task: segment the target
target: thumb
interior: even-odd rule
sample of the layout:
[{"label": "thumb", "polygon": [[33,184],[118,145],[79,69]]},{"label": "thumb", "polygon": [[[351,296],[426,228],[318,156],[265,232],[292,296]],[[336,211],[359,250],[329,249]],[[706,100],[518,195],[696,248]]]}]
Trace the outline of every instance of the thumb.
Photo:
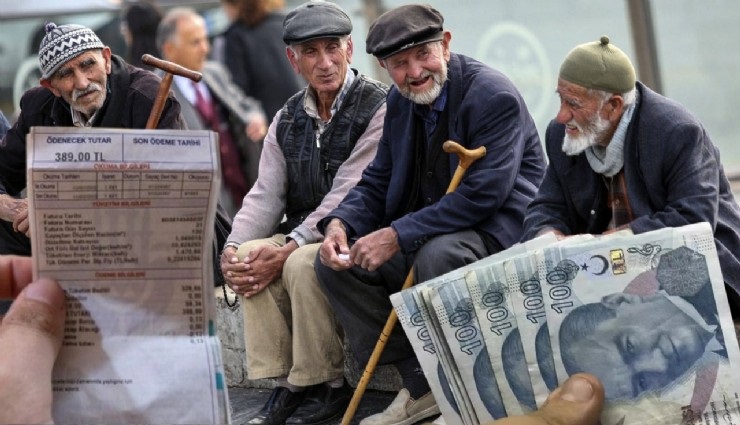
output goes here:
[{"label": "thumb", "polygon": [[65,317],[65,294],[56,281],[45,278],[41,278],[27,286],[16,299],[0,324],[0,423],[27,423],[50,422],[52,397],[51,380],[53,365],[60,348],[63,334]]},{"label": "thumb", "polygon": [[551,393],[543,407],[527,415],[514,416],[494,421],[491,425],[594,425],[598,424],[604,401],[604,393],[603,386],[597,378],[589,374],[577,374],[570,377],[566,382]]},{"label": "thumb", "polygon": [[550,394],[544,406],[532,414],[545,420],[546,424],[593,425],[598,424],[604,402],[604,388],[600,381],[593,375],[581,373],[572,376],[562,385]]}]

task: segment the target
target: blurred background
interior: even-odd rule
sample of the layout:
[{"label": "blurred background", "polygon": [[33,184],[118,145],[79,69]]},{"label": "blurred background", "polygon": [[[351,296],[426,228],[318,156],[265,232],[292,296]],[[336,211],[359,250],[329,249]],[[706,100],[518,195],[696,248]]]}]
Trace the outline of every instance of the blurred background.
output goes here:
[{"label": "blurred background", "polygon": [[[740,38],[740,2],[733,0],[698,2],[694,0],[526,0],[423,0],[439,10],[445,16],[445,25],[452,33],[452,50],[473,57],[501,70],[511,78],[523,93],[543,138],[547,123],[557,113],[556,76],[560,62],[570,49],[580,43],[597,40],[601,35],[606,35],[633,59],[640,80],[655,90],[684,104],[701,120],[720,150],[726,170],[736,183],[736,194],[740,193],[740,145],[733,140],[740,131],[740,123],[731,100],[740,98],[740,80],[736,79],[740,66],[740,52],[735,44]],[[19,97],[28,88],[38,84],[39,73],[36,55],[46,22],[83,24],[95,30],[113,52],[124,56],[126,45],[121,33],[121,12],[130,1],[122,0],[0,0],[0,109],[11,119],[17,110]],[[370,22],[386,9],[412,2],[396,0],[336,0],[350,15],[354,22],[353,38],[355,49],[352,65],[362,72],[387,82],[388,78],[365,51],[365,36]],[[194,6],[206,17],[211,37],[216,37],[230,24],[218,0],[154,0],[162,8],[184,5]],[[286,11],[299,4],[301,0],[285,0]]]}]

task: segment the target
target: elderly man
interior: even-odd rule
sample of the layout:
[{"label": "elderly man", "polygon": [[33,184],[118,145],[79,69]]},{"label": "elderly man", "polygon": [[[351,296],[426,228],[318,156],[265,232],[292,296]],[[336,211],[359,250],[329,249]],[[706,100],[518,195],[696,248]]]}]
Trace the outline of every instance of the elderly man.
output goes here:
[{"label": "elderly man", "polygon": [[277,377],[278,385],[262,409],[248,424],[320,424],[340,414],[348,404],[352,392],[344,380],[343,346],[331,308],[319,286],[313,268],[321,236],[316,227],[317,222],[336,206],[356,182],[375,153],[381,134],[387,88],[349,68],[353,51],[351,36],[352,24],[346,13],[333,2],[309,1],[289,12],[283,23],[283,39],[288,46],[286,52],[292,67],[308,81],[308,87],[294,95],[275,116],[265,140],[256,183],[244,199],[243,206],[237,214],[221,260],[222,270],[230,287],[242,296],[248,373],[251,379]]},{"label": "elderly man", "polygon": [[733,196],[716,148],[702,124],[683,106],[654,92],[636,80],[634,69],[628,57],[605,36],[598,41],[582,44],[570,51],[561,65],[557,88],[561,101],[559,112],[547,128],[546,144],[549,163],[545,177],[536,198],[529,207],[525,222],[525,240],[547,232],[563,236],[585,233],[599,234],[627,228],[635,233],[705,221],[712,224],[721,267],[734,317],[740,317],[740,209]]},{"label": "elderly man", "polygon": [[[40,82],[41,86],[31,89],[24,94],[20,102],[21,114],[0,145],[0,238],[3,242],[0,246],[0,253],[27,255],[31,253],[30,241],[27,236],[29,229],[27,201],[19,197],[26,186],[26,136],[32,126],[57,126],[145,128],[151,110],[159,88],[160,79],[153,74],[127,64],[119,57],[112,54],[110,48],[104,45],[93,31],[83,26],[73,24],[57,26],[52,22],[45,26],[46,34],[40,45],[39,59],[42,76]],[[158,126],[163,129],[182,129],[184,125],[180,117],[180,104],[170,95],[165,103]]]},{"label": "elderly man", "polygon": [[[416,282],[422,282],[509,247],[521,238],[525,208],[534,196],[545,167],[544,158],[536,128],[523,99],[511,81],[501,73],[471,58],[450,52],[451,33],[443,29],[443,17],[437,10],[425,5],[406,5],[386,12],[371,25],[367,39],[367,51],[375,55],[395,83],[388,96],[388,111],[377,156],[364,172],[361,180],[336,209],[319,223],[325,237],[316,266],[318,276],[360,362],[366,364],[392,307],[388,296],[399,290],[413,263]],[[400,371],[404,387],[387,410],[362,420],[363,425],[409,424],[438,413],[438,408],[412,349],[402,330],[398,326],[390,337],[379,363],[393,363]],[[441,145],[450,138],[470,150],[484,145],[488,153],[472,165],[454,193],[444,194],[459,160],[457,156],[444,153]]]},{"label": "elderly man", "polygon": [[240,209],[242,200],[256,179],[262,140],[267,129],[266,119],[258,101],[245,95],[234,83],[225,67],[218,62],[206,60],[210,49],[205,21],[194,9],[181,7],[169,10],[160,22],[155,40],[163,58],[195,71],[202,72],[203,78],[199,84],[183,76],[174,76],[173,91],[181,106],[183,117],[189,129],[209,129],[219,133],[220,153],[223,186],[220,201],[232,217]]}]

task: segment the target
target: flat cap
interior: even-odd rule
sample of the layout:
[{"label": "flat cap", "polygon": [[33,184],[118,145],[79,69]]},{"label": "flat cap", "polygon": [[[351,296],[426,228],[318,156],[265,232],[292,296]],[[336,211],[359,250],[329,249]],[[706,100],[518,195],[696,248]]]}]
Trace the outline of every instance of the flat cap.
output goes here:
[{"label": "flat cap", "polygon": [[366,51],[380,59],[384,59],[397,53],[415,46],[434,41],[443,40],[443,25],[444,19],[440,12],[429,5],[412,4],[398,7],[384,13],[371,24],[366,40]]},{"label": "flat cap", "polygon": [[350,34],[352,30],[352,24],[348,15],[335,3],[323,0],[311,0],[300,5],[289,12],[283,22],[283,41],[288,45],[307,41],[312,39],[326,37],[337,37]]}]

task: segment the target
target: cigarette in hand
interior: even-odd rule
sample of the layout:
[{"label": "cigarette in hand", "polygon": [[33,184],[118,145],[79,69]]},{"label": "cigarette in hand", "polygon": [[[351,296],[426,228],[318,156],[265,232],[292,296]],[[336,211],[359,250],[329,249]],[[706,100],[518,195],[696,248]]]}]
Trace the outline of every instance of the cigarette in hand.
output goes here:
[{"label": "cigarette in hand", "polygon": [[350,259],[350,255],[348,254],[340,253],[342,254],[338,254],[339,259],[343,261],[349,261]]}]

